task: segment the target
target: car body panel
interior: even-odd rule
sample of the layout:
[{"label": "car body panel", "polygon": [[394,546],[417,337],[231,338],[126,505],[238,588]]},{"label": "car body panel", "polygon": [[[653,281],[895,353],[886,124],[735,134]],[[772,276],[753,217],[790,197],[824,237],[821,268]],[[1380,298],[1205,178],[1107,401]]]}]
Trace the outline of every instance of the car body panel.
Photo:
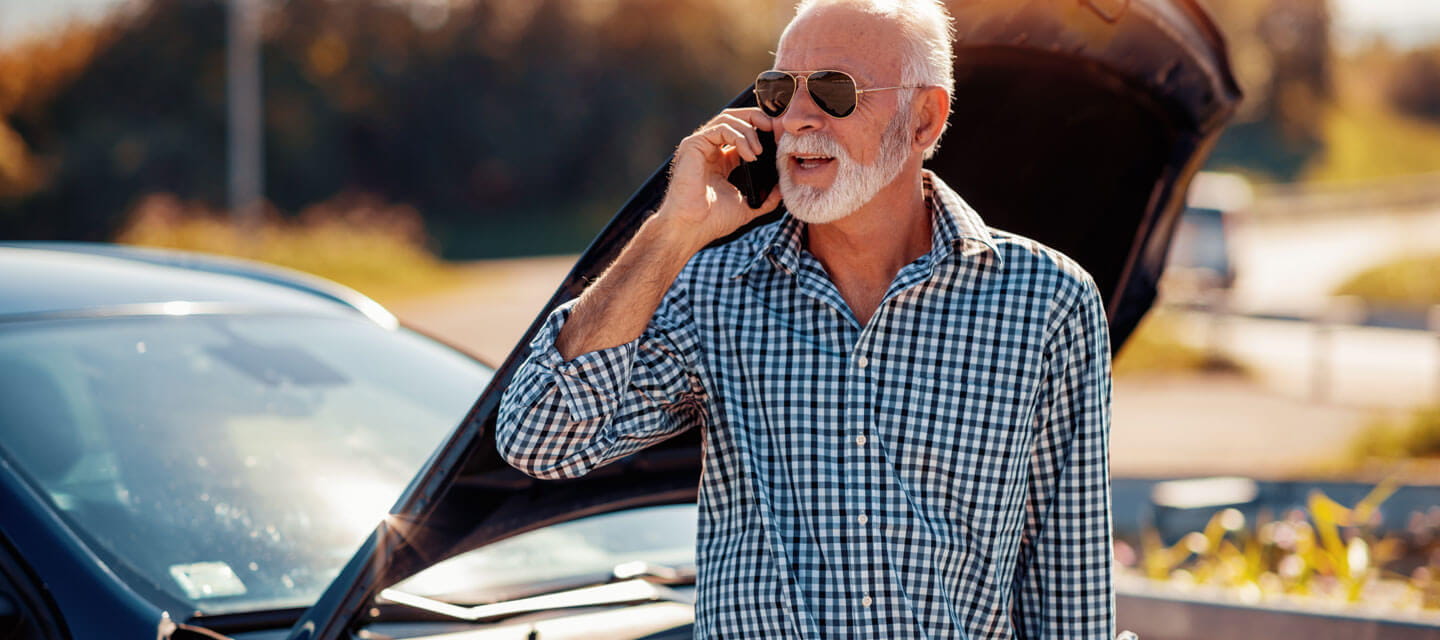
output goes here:
[{"label": "car body panel", "polygon": [[0,456],[0,512],[6,515],[0,523],[0,535],[12,546],[17,557],[23,560],[34,575],[45,577],[39,586],[49,597],[66,626],[65,633],[74,638],[141,637],[155,634],[163,611],[155,602],[169,602],[163,595],[149,594],[149,598],[137,594],[86,546],[69,526],[56,515],[4,456]]},{"label": "car body panel", "polygon": [[132,262],[177,267],[185,270],[236,276],[254,282],[269,283],[335,302],[359,312],[383,327],[392,329],[398,326],[397,318],[378,303],[354,290],[326,279],[296,270],[244,259],[189,251],[99,243],[73,242],[24,242],[20,243],[0,243],[0,247],[27,248],[113,257]]},{"label": "car body panel", "polygon": [[[379,305],[357,293],[332,283],[315,284],[316,278],[246,261],[182,252],[82,243],[0,243],[0,272],[7,274],[7,281],[0,289],[0,320],[26,316],[95,315],[114,309],[129,311],[175,302],[219,308],[266,309],[325,314],[361,314],[390,329],[395,325],[387,311],[377,320],[366,312]],[[185,307],[172,307],[168,313],[180,313]],[[155,306],[156,312],[165,313],[163,307]]]},{"label": "car body panel", "polygon": [[[1109,2],[1061,0],[976,0],[958,11],[957,75],[960,83],[950,130],[939,155],[927,164],[969,201],[992,226],[1028,235],[1072,256],[1093,275],[1105,299],[1114,349],[1118,349],[1152,303],[1187,187],[1240,98],[1219,33],[1194,0],[1137,0]],[[579,478],[561,481],[536,481],[508,467],[496,451],[493,429],[501,393],[526,353],[523,345],[503,363],[463,424],[443,446],[315,606],[292,629],[290,638],[346,638],[380,589],[467,549],[559,521],[618,508],[694,500],[701,462],[699,433],[687,432]],[[526,345],[552,308],[576,296],[608,266],[665,194],[668,159],[634,195],[593,242],[520,342]],[[746,90],[729,106],[753,106],[753,96]],[[752,224],[765,224],[779,215],[773,212]]]}]

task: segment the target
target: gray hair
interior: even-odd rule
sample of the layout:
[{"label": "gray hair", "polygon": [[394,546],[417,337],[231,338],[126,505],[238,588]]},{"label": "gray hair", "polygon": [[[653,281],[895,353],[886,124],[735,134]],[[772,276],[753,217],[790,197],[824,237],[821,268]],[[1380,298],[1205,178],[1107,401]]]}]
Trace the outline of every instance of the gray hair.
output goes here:
[{"label": "gray hair", "polygon": [[[796,6],[796,13],[791,25],[808,12],[820,7],[839,6],[890,19],[899,27],[905,41],[900,82],[904,85],[940,86],[954,100],[954,78],[953,73],[955,32],[952,19],[943,0],[800,0]],[[924,157],[928,159],[933,156],[939,143],[938,137],[926,151]],[[911,96],[907,95],[901,101],[902,108],[908,108]]]}]

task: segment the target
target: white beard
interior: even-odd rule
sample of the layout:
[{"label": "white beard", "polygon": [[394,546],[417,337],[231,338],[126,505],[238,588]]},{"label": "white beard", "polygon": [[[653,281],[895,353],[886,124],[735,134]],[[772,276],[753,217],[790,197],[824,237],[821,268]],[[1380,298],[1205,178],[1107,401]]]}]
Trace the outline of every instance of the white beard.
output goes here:
[{"label": "white beard", "polygon": [[[896,117],[882,134],[880,153],[873,164],[863,165],[856,163],[829,133],[819,132],[801,135],[782,135],[779,141],[777,159],[780,178],[780,187],[786,209],[796,218],[806,223],[817,224],[832,222],[848,216],[869,202],[882,189],[897,177],[908,157],[907,118]],[[791,173],[788,155],[793,153],[831,156],[837,165],[836,177],[828,188],[796,184]]]}]

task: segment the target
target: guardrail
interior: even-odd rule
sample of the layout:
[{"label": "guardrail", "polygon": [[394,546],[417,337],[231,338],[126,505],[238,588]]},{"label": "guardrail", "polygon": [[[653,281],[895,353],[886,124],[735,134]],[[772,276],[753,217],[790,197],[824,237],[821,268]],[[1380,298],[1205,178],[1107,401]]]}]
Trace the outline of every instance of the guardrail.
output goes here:
[{"label": "guardrail", "polygon": [[1256,185],[1254,203],[1242,214],[1258,218],[1341,216],[1363,215],[1375,211],[1433,211],[1440,208],[1440,172],[1353,183],[1329,184],[1302,183],[1297,184]]},{"label": "guardrail", "polygon": [[1174,301],[1162,303],[1165,309],[1202,314],[1206,324],[1200,346],[1211,356],[1228,356],[1235,320],[1275,320],[1299,323],[1309,327],[1309,345],[1300,357],[1309,362],[1305,368],[1310,396],[1316,402],[1328,401],[1336,395],[1337,376],[1343,371],[1335,356],[1345,331],[1351,329],[1372,328],[1409,330],[1432,336],[1431,347],[1418,349],[1410,355],[1434,360],[1433,389],[1429,399],[1440,404],[1440,305],[1434,305],[1427,309],[1404,309],[1369,306],[1360,298],[1349,296],[1335,296],[1314,313],[1308,316],[1268,313],[1232,309],[1219,292],[1201,301],[1193,302]]}]

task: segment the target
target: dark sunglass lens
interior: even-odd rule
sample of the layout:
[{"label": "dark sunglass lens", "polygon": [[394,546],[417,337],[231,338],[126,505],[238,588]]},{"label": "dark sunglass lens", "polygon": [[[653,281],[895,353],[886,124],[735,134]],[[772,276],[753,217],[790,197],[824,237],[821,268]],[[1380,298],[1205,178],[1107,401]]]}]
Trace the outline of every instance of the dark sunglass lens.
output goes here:
[{"label": "dark sunglass lens", "polygon": [[817,106],[830,115],[836,117],[844,117],[850,114],[856,106],[856,87],[852,78],[844,73],[836,71],[819,71],[810,75],[807,81],[808,89]]},{"label": "dark sunglass lens", "polygon": [[757,104],[768,116],[777,117],[784,112],[793,97],[795,89],[795,81],[793,77],[784,73],[769,71],[760,74],[757,78],[754,91],[757,99]]}]

